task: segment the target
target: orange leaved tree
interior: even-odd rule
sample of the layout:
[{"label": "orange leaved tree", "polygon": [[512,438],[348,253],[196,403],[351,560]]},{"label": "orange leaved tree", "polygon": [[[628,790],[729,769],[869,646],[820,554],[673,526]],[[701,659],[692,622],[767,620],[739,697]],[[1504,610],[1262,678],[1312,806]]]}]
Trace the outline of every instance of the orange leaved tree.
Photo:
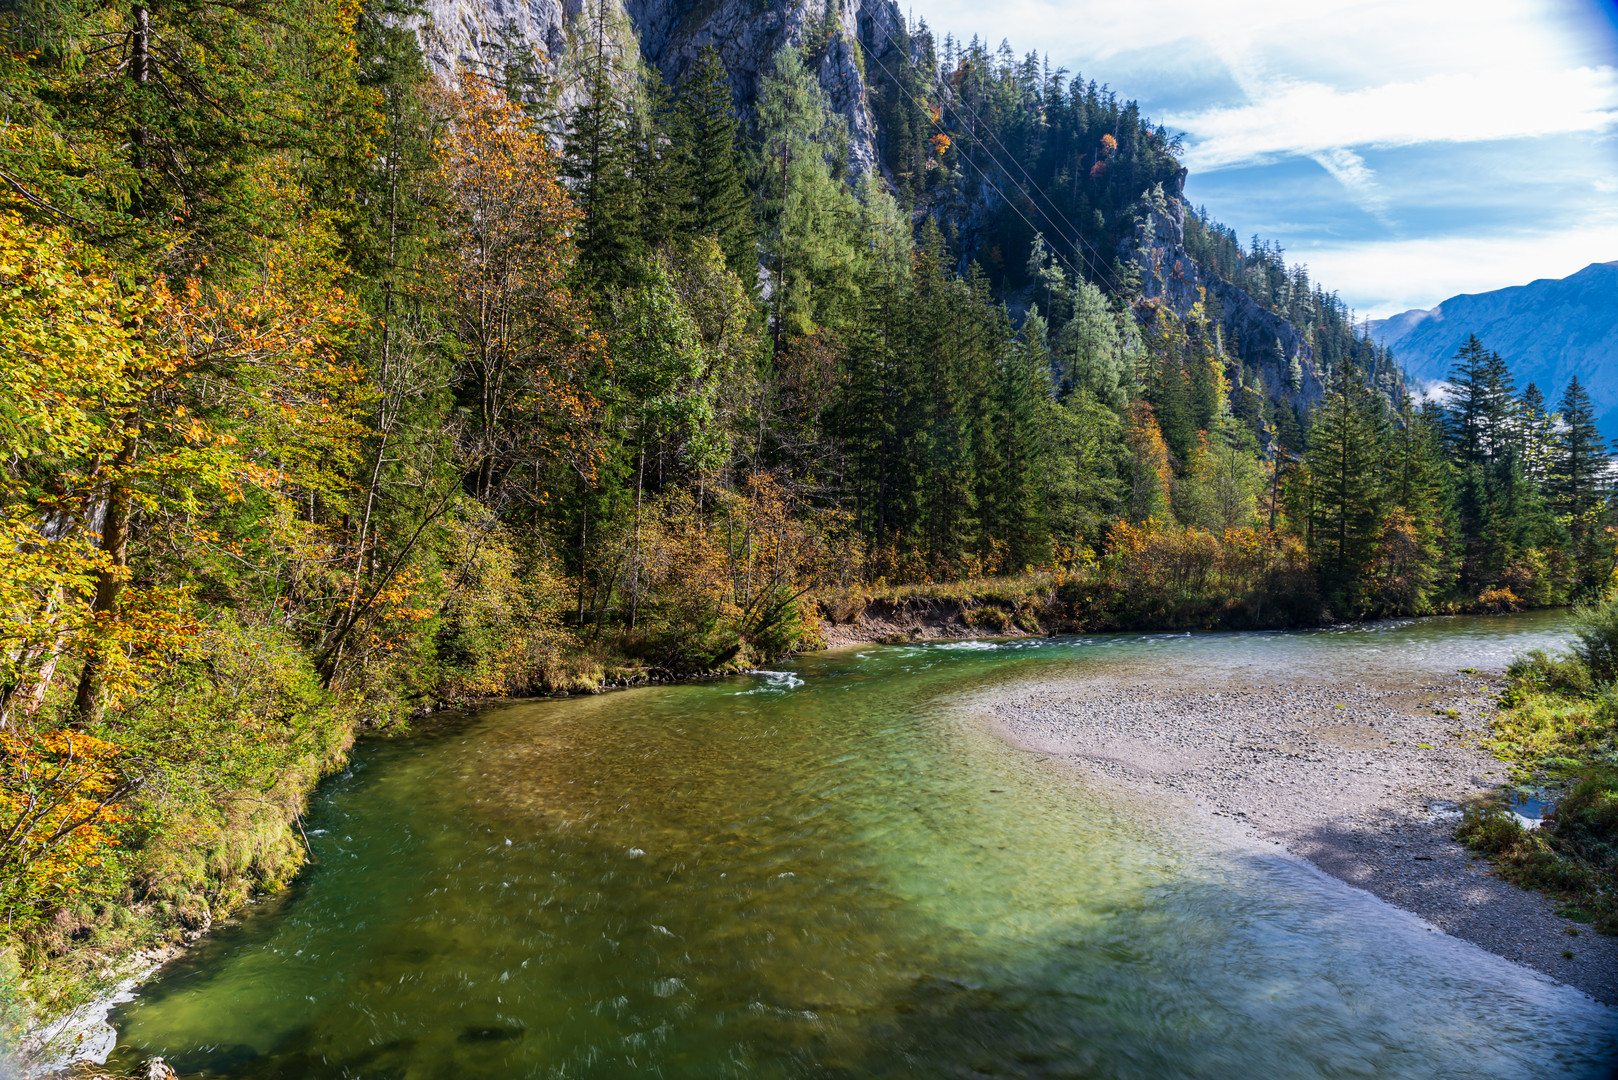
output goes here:
[{"label": "orange leaved tree", "polygon": [[449,102],[451,121],[437,147],[449,200],[445,232],[452,239],[444,263],[444,277],[460,348],[461,374],[458,392],[469,420],[460,434],[473,495],[491,506],[504,495],[544,496],[521,484],[544,459],[560,455],[587,468],[595,449],[589,426],[597,405],[585,382],[593,364],[604,362],[604,350],[589,321],[587,307],[568,288],[575,257],[572,235],[580,218],[557,176],[557,161],[526,111],[480,74],[464,67]]}]

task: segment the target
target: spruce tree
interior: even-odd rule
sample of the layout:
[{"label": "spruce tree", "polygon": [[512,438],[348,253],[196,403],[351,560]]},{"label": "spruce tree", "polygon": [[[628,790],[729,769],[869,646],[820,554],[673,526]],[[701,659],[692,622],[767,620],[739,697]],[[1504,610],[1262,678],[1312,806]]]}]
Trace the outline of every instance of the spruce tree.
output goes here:
[{"label": "spruce tree", "polygon": [[992,517],[989,526],[992,538],[1004,550],[1005,570],[1015,573],[1047,559],[1050,549],[1050,531],[1040,486],[1046,450],[1042,434],[1051,404],[1050,361],[1044,320],[1036,309],[1031,309],[1015,339],[1005,341],[999,366],[993,422],[998,435],[997,481],[991,495]]},{"label": "spruce tree", "polygon": [[1564,392],[1560,405],[1562,428],[1557,441],[1557,453],[1550,488],[1554,504],[1559,513],[1574,516],[1583,515],[1598,503],[1601,482],[1609,460],[1606,449],[1595,422],[1593,406],[1586,390],[1575,375]]},{"label": "spruce tree", "polygon": [[682,117],[666,84],[657,69],[641,65],[638,91],[628,122],[633,200],[636,211],[637,246],[653,252],[692,232],[690,197],[690,163],[678,148],[687,138]]},{"label": "spruce tree", "polygon": [[1311,530],[1316,564],[1320,571],[1326,593],[1353,613],[1359,612],[1362,574],[1371,558],[1381,522],[1383,499],[1380,464],[1385,460],[1386,424],[1381,402],[1368,390],[1352,362],[1346,359],[1339,367],[1332,388],[1316,414],[1310,428],[1308,462],[1314,485]]},{"label": "spruce tree", "polygon": [[1487,350],[1475,335],[1468,337],[1457,352],[1449,381],[1452,388],[1451,422],[1452,440],[1461,461],[1467,464],[1491,464],[1508,449],[1507,433],[1512,410],[1514,388],[1509,369],[1499,354]]},{"label": "spruce tree", "polygon": [[689,227],[694,233],[716,236],[732,270],[751,284],[757,277],[756,233],[739,140],[739,129],[729,75],[716,48],[710,45],[703,48],[679,98],[680,147],[689,202]]},{"label": "spruce tree", "polygon": [[1518,410],[1516,435],[1517,451],[1527,480],[1541,490],[1546,490],[1552,473],[1557,444],[1555,419],[1548,413],[1544,397],[1535,383],[1530,382],[1522,395]]},{"label": "spruce tree", "polygon": [[596,0],[579,22],[580,40],[576,42],[578,101],[569,117],[563,152],[563,176],[569,181],[573,201],[582,216],[575,239],[578,253],[577,273],[587,285],[602,288],[621,287],[633,282],[647,249],[639,225],[640,208],[636,183],[636,123],[629,87],[638,72],[636,59],[629,56],[626,40],[632,33],[614,0]]}]

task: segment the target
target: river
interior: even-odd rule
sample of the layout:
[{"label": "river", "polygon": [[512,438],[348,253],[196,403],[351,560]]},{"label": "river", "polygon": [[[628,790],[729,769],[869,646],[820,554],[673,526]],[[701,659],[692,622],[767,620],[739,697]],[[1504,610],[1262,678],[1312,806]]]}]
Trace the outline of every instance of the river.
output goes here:
[{"label": "river", "polygon": [[1448,619],[1299,634],[1135,635],[880,647],[808,656],[778,671],[711,682],[500,706],[356,749],[350,768],[324,785],[305,820],[317,860],[294,888],[208,938],[115,1013],[121,1064],[162,1053],[186,1078],[868,1077],[1191,1078],[1597,1076],[1618,1047],[1612,1009],[1451,937],[1284,854],[1241,850],[1083,787],[1061,764],[1014,749],[988,731],[973,696],[1010,683],[1152,663],[1195,683],[1199,672],[1495,668],[1519,648],[1560,641],[1561,620],[1543,616]]}]

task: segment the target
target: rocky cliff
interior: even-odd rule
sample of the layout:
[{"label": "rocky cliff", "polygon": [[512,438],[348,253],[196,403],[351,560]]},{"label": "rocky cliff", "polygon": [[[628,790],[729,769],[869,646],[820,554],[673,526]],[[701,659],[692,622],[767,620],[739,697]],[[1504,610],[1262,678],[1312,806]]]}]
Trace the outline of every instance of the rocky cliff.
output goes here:
[{"label": "rocky cliff", "polygon": [[[730,72],[738,105],[747,106],[755,97],[775,51],[785,43],[813,44],[820,82],[834,108],[848,120],[851,137],[851,166],[857,173],[876,169],[878,132],[868,104],[863,52],[884,58],[895,48],[892,40],[905,18],[893,0],[615,0],[629,18],[643,57],[672,84],[679,83],[704,46],[714,45]],[[427,0],[419,29],[430,60],[441,74],[451,74],[461,61],[492,62],[504,40],[536,48],[545,68],[554,78],[562,75],[568,44],[568,26],[582,14],[586,0]]]},{"label": "rocky cliff", "polygon": [[[856,173],[879,170],[879,130],[871,110],[866,61],[869,56],[897,69],[896,39],[906,20],[896,0],[609,0],[622,5],[643,58],[677,86],[704,46],[715,46],[731,74],[736,102],[745,109],[755,98],[776,50],[789,41],[806,46],[830,102],[848,121],[851,137],[851,167]],[[1144,225],[1122,244],[1120,255],[1140,268],[1143,292],[1184,318],[1199,301],[1220,326],[1228,353],[1245,368],[1259,373],[1267,397],[1304,406],[1323,394],[1323,377],[1305,335],[1231,284],[1203,275],[1184,247],[1184,169],[1175,181],[1142,194]],[[461,61],[494,62],[506,44],[533,46],[550,75],[565,80],[570,27],[592,0],[428,0],[420,32],[431,61],[442,74],[449,75]],[[966,248],[992,206],[954,207],[951,222]],[[1302,374],[1294,386],[1291,370],[1295,359]]]},{"label": "rocky cliff", "polygon": [[[1241,289],[1203,271],[1184,248],[1186,208],[1182,190],[1187,173],[1183,168],[1170,186],[1147,193],[1142,201],[1142,223],[1135,236],[1124,241],[1121,254],[1140,271],[1142,295],[1158,301],[1184,319],[1200,301],[1208,317],[1218,325],[1228,355],[1260,373],[1267,397],[1302,406],[1319,400],[1324,392],[1324,375],[1304,334],[1289,321],[1262,307]],[[1295,358],[1302,374],[1296,387],[1291,385],[1290,367]]]}]

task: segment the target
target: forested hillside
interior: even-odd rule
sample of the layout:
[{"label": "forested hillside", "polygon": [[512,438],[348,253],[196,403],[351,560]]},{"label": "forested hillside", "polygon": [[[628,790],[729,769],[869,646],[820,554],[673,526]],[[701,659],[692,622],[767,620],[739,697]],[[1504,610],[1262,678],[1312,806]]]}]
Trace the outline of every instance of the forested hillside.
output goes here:
[{"label": "forested hillside", "polygon": [[[823,641],[824,625],[895,589],[1013,597],[980,625],[1023,630],[1294,625],[1389,614],[1556,603],[1603,588],[1613,565],[1602,447],[1576,385],[1554,409],[1475,341],[1458,356],[1454,406],[1412,405],[1396,367],[1303,272],[1182,207],[1176,141],[1116,95],[1037,63],[900,26],[898,43],[854,40],[838,17],[781,19],[788,34],[745,95],[718,50],[699,48],[673,85],[643,59],[636,28],[611,0],[594,0],[544,56],[515,36],[439,80],[403,7],[319,0],[103,5],[91,0],[29,0],[0,23],[0,250],[4,556],[0,556],[0,941],[26,998],[56,1008],[93,982],[97,953],[196,931],[299,866],[301,802],[362,728],[392,729],[445,704],[742,668]],[[867,75],[874,167],[860,169],[859,134],[827,95],[824,79],[853,67]]]}]

